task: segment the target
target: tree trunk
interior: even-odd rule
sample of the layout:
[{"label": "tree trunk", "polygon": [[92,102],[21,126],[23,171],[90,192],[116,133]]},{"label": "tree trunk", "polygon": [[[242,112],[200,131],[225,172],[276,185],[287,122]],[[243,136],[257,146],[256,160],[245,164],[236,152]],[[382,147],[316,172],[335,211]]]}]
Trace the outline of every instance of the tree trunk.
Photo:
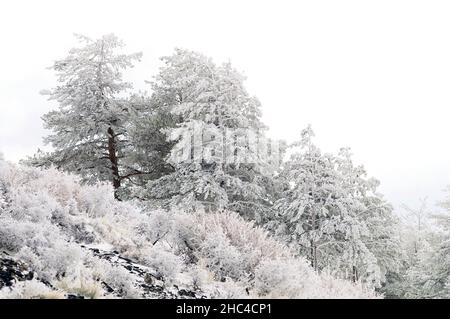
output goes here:
[{"label": "tree trunk", "polygon": [[[319,270],[318,269],[317,254],[317,246],[313,239],[310,240],[311,252],[310,250],[311,256],[311,264],[315,271]],[[316,227],[316,215],[314,211],[313,211],[312,215],[312,219],[311,226],[312,231],[314,231],[319,227]]]},{"label": "tree trunk", "polygon": [[359,279],[358,271],[356,266],[353,266],[352,269],[352,280],[355,284]]},{"label": "tree trunk", "polygon": [[315,244],[313,240],[310,240],[310,251],[311,265],[316,272],[318,270],[317,259],[317,249]]},{"label": "tree trunk", "polygon": [[317,247],[318,246],[314,245],[314,267],[315,271],[318,271],[318,267],[317,252]]},{"label": "tree trunk", "polygon": [[118,200],[120,200],[118,193],[118,189],[120,188],[121,184],[119,173],[119,170],[117,154],[117,147],[113,129],[110,126],[108,129],[108,156],[111,163],[111,168],[113,177],[112,182],[114,189],[114,197]]},{"label": "tree trunk", "polygon": [[359,278],[358,270],[356,266],[356,255],[355,248],[353,248],[352,251],[353,258],[352,275],[352,280],[355,284],[358,280]]}]

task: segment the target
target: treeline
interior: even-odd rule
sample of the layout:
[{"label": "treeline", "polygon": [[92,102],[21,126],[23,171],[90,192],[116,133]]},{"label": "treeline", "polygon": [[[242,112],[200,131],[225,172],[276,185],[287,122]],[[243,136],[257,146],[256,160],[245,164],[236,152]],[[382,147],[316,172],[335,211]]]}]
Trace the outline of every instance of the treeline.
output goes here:
[{"label": "treeline", "polygon": [[[449,218],[446,219],[447,235],[435,240],[435,249],[427,249],[426,259],[419,250],[411,252],[407,249],[411,241],[404,235],[405,225],[394,215],[392,206],[377,192],[378,181],[368,177],[363,167],[353,164],[349,149],[344,148],[337,154],[324,153],[314,144],[311,126],[301,130],[298,142],[291,145],[271,139],[266,135],[266,127],[261,119],[261,105],[257,98],[249,95],[244,86],[244,77],[229,63],[218,65],[202,54],[177,48],[172,56],[162,57],[163,65],[150,83],[149,93],[134,92],[131,83],[123,82],[122,73],[141,59],[141,53],[123,54],[123,43],[115,35],[107,35],[97,40],[80,37],[81,47],[72,49],[67,57],[54,63],[53,68],[59,81],[56,87],[43,93],[58,103],[59,108],[42,116],[46,127],[53,132],[44,140],[54,148],[50,153],[39,152],[25,163],[41,167],[53,167],[80,175],[86,183],[107,182],[113,185],[115,198],[120,201],[133,200],[152,208],[210,213],[232,211],[268,230],[275,236],[282,239],[308,260],[315,270],[356,282],[362,282],[392,297],[448,297],[450,264],[447,244],[443,238],[448,238]],[[432,270],[423,261],[440,263],[438,269]]]}]

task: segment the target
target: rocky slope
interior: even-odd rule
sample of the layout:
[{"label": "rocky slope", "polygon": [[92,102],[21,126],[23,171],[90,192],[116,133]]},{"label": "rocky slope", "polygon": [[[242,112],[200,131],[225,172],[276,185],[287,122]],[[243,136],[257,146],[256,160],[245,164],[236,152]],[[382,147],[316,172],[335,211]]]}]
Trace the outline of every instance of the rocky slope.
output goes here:
[{"label": "rocky slope", "polygon": [[[116,251],[104,251],[97,248],[89,248],[82,246],[84,248],[91,250],[95,256],[105,260],[115,266],[122,267],[137,278],[136,284],[142,288],[142,298],[159,299],[202,299],[208,297],[198,289],[192,290],[187,287],[181,287],[174,285],[167,287],[163,279],[155,274],[152,270],[147,267],[138,264],[127,258],[123,257]],[[40,279],[31,267],[12,257],[7,252],[0,252],[0,290],[5,288],[4,292],[7,291],[13,291],[14,287],[19,283],[35,280],[52,290],[57,290],[48,282]],[[119,298],[123,297],[121,292],[113,288],[104,282],[100,282],[104,289],[110,296]],[[70,299],[84,299],[85,295],[67,292],[62,297]]]}]

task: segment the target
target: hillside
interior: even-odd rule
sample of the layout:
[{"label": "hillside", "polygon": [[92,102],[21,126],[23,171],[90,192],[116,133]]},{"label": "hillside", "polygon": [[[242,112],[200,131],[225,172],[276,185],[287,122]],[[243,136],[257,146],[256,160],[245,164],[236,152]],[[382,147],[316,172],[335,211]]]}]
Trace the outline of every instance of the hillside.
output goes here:
[{"label": "hillside", "polygon": [[120,202],[114,199],[111,187],[105,184],[81,185],[77,177],[62,173],[54,169],[44,170],[15,165],[0,160],[0,298],[265,298],[376,298],[375,294],[361,286],[315,273],[306,260],[294,257],[291,251],[264,231],[231,212],[223,213],[148,211],[138,203]]}]

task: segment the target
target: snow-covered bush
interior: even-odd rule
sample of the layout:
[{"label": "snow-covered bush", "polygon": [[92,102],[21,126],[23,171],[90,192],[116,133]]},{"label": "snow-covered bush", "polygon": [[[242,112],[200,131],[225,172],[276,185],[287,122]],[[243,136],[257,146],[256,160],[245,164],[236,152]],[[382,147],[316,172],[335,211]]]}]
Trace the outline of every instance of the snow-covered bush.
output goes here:
[{"label": "snow-covered bush", "polygon": [[133,278],[133,276],[123,268],[115,266],[109,266],[102,269],[104,272],[101,277],[112,288],[120,293],[120,295],[126,298],[140,298],[140,292],[134,283],[136,282],[136,278]]},{"label": "snow-covered bush", "polygon": [[177,274],[180,273],[183,267],[183,262],[180,256],[178,256],[173,253],[160,248],[159,246],[151,248],[149,253],[145,255],[144,260],[145,265],[153,268],[156,272],[156,276],[161,277],[165,280],[168,281],[176,277]]},{"label": "snow-covered bush", "polygon": [[313,271],[308,268],[303,261],[290,259],[275,259],[271,260],[265,260],[259,265],[255,271],[255,289],[257,294],[263,296],[271,298],[294,298],[302,296],[303,292],[308,290],[305,284],[310,282],[310,277],[314,275]]},{"label": "snow-covered bush", "polygon": [[14,289],[6,288],[0,290],[0,299],[64,299],[64,292],[59,290],[55,290],[50,288],[41,282],[34,279],[35,280],[26,281],[18,283],[15,285]]},{"label": "snow-covered bush", "polygon": [[259,263],[264,258],[286,257],[291,255],[290,251],[282,244],[272,238],[263,230],[246,221],[236,213],[228,212],[203,214],[201,213],[193,214],[178,214],[176,217],[176,223],[177,227],[175,230],[178,236],[179,244],[185,247],[193,253],[196,258],[202,258],[210,269],[215,270],[218,277],[230,277],[237,280],[242,280],[250,276],[254,269]]},{"label": "snow-covered bush", "polygon": [[244,286],[234,281],[230,280],[226,280],[225,282],[220,282],[214,281],[209,285],[204,288],[212,298],[225,299],[244,299],[250,297],[247,292]]},{"label": "snow-covered bush", "polygon": [[[39,278],[57,286],[65,287],[67,293],[80,293],[80,291],[92,291],[86,295],[103,296],[99,292],[93,293],[98,288],[100,280],[117,289],[123,296],[134,297],[139,295],[133,285],[134,279],[125,270],[117,269],[93,256],[91,252],[80,245],[95,242],[117,242],[118,247],[133,245],[126,240],[129,229],[119,227],[129,224],[115,218],[119,209],[125,208],[108,196],[110,188],[104,185],[88,186],[80,186],[76,177],[60,173],[54,169],[42,171],[30,168],[14,166],[4,162],[0,162],[0,179],[6,199],[0,214],[0,249],[13,253],[21,260],[32,267]],[[116,226],[108,224],[116,222]],[[94,288],[87,289],[88,285]]]},{"label": "snow-covered bush", "polygon": [[64,277],[56,283],[56,287],[62,290],[71,294],[82,296],[89,299],[96,299],[104,297],[105,293],[99,281],[97,281],[83,273],[79,272],[78,276],[74,275]]},{"label": "snow-covered bush", "polygon": [[381,296],[375,294],[372,289],[368,288],[360,283],[356,284],[357,288],[350,282],[345,280],[337,279],[326,273],[319,274],[315,273],[311,267],[307,265],[305,260],[295,258],[288,259],[266,260],[260,264],[255,273],[255,292],[259,297],[272,298],[380,298]]}]

